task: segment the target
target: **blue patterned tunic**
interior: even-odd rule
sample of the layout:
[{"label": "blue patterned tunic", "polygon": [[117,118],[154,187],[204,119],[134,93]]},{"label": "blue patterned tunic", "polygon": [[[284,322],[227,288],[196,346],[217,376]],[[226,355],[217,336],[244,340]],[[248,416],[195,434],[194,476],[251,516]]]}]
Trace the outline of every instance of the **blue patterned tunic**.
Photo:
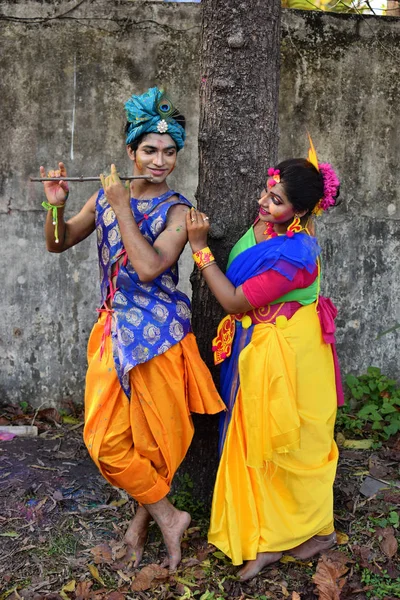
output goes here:
[{"label": "blue patterned tunic", "polygon": [[[108,297],[112,310],[111,332],[114,362],[121,385],[130,399],[129,372],[133,367],[167,351],[172,346],[182,340],[191,330],[191,314],[189,298],[176,288],[179,279],[177,263],[168,269],[151,282],[141,282],[129,260],[120,261],[115,293],[109,296],[112,267],[119,259],[124,248],[116,215],[104,195],[102,188],[96,198],[96,229],[100,268],[101,292],[101,307]],[[131,199],[131,207],[136,222],[144,238],[152,245],[158,236],[165,228],[168,210],[176,204],[192,205],[186,198],[174,191],[170,190],[161,196],[145,200]]]}]

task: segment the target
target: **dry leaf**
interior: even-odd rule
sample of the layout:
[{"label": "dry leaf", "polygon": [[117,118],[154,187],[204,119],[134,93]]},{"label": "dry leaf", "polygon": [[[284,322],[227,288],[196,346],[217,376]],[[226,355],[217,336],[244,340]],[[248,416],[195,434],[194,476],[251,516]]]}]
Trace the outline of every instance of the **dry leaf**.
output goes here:
[{"label": "dry leaf", "polygon": [[88,600],[90,595],[90,589],[92,585],[93,582],[91,580],[87,580],[82,582],[78,582],[75,593],[76,599],[77,600]]},{"label": "dry leaf", "polygon": [[297,592],[293,591],[292,594],[292,600],[300,600],[300,596]]},{"label": "dry leaf", "polygon": [[103,580],[100,576],[99,572],[97,568],[94,564],[90,564],[89,563],[88,568],[93,578],[97,580],[101,585],[105,586],[105,584]]},{"label": "dry leaf", "polygon": [[70,600],[69,596],[65,593],[68,592],[73,592],[75,591],[76,581],[74,580],[72,580],[65,585],[63,587],[59,594],[63,599],[64,600]]},{"label": "dry leaf", "polygon": [[112,541],[110,544],[112,554],[112,558],[114,561],[119,560],[125,556],[126,556],[127,552],[127,545],[123,542],[118,542]]},{"label": "dry leaf", "polygon": [[279,562],[283,564],[285,564],[291,562],[296,562],[296,559],[292,556],[288,554],[286,554],[282,556]]},{"label": "dry leaf", "polygon": [[337,531],[336,533],[337,543],[339,545],[344,545],[348,543],[349,541],[349,536],[346,534],[342,532]]},{"label": "dry leaf", "polygon": [[281,589],[282,593],[286,599],[289,595],[289,593],[287,587],[283,585],[281,585]]},{"label": "dry leaf", "polygon": [[193,577],[197,580],[201,580],[206,578],[207,577],[206,573],[202,568],[198,567],[197,567],[192,571]]},{"label": "dry leaf", "polygon": [[333,560],[323,553],[318,562],[316,572],[313,577],[313,580],[317,587],[319,596],[319,600],[339,600],[341,591],[347,579],[343,576],[349,569],[341,562]]},{"label": "dry leaf", "polygon": [[59,423],[63,422],[59,412],[54,408],[46,408],[48,409],[44,409],[40,410],[37,414],[37,418],[40,420],[44,420],[52,423],[54,422]]},{"label": "dry leaf", "polygon": [[200,561],[196,558],[192,557],[190,558],[186,558],[181,561],[181,565],[183,569],[190,568],[188,567],[196,566],[200,564]]},{"label": "dry leaf", "polygon": [[168,579],[169,573],[167,569],[163,568],[156,564],[151,564],[144,567],[139,573],[136,577],[131,586],[131,590],[136,591],[144,591],[149,589],[160,582]]},{"label": "dry leaf", "polygon": [[62,590],[66,592],[74,592],[75,590],[76,582],[75,580],[71,580],[70,582],[63,586]]},{"label": "dry leaf", "polygon": [[54,467],[49,467],[38,465],[29,465],[30,468],[32,468],[44,470],[53,471],[57,471],[58,469]]},{"label": "dry leaf", "polygon": [[345,439],[342,444],[344,448],[361,449],[368,449],[372,448],[374,441],[373,439],[369,439],[355,440]]},{"label": "dry leaf", "polygon": [[105,600],[124,600],[125,598],[125,596],[121,593],[117,591],[114,591],[112,592],[106,596],[105,595]]},{"label": "dry leaf", "polygon": [[280,560],[279,562],[283,564],[291,563],[295,563],[304,567],[308,566],[312,566],[312,562],[306,561],[308,560],[303,561],[296,558],[288,554],[284,554]]},{"label": "dry leaf", "polygon": [[339,447],[343,447],[344,443],[346,439],[344,435],[340,432],[338,432],[336,436],[336,442]]},{"label": "dry leaf", "polygon": [[111,549],[109,545],[105,543],[96,546],[90,549],[90,551],[93,555],[95,564],[109,563],[107,564],[113,563],[112,553]]},{"label": "dry leaf", "polygon": [[110,505],[108,506],[119,507],[124,506],[128,501],[128,499],[126,498],[122,498],[119,500],[114,500],[108,504]]},{"label": "dry leaf", "polygon": [[128,583],[130,583],[131,582],[131,578],[124,574],[122,570],[117,570],[117,573],[122,580]]},{"label": "dry leaf", "polygon": [[380,544],[381,549],[388,558],[392,558],[396,555],[398,548],[398,543],[391,527],[387,527],[382,531],[383,539]]},{"label": "dry leaf", "polygon": [[207,544],[207,546],[199,549],[196,554],[200,562],[204,561],[209,554],[214,552],[215,550],[216,552],[216,547],[211,544]]}]

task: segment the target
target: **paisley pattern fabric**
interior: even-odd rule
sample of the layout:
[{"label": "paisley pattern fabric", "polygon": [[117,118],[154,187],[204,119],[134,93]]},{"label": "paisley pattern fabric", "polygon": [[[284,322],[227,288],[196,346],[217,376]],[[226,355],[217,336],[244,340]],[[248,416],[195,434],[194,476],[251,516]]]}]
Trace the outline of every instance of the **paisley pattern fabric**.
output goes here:
[{"label": "paisley pattern fabric", "polygon": [[[112,318],[111,331],[114,362],[121,385],[128,397],[130,397],[129,372],[133,367],[165,352],[184,338],[191,330],[191,311],[189,298],[177,289],[178,279],[178,268],[175,264],[151,282],[141,282],[129,260],[124,260],[120,263],[114,293],[109,299],[109,287],[112,268],[124,252],[124,248],[116,216],[101,188],[96,201],[96,226],[100,273],[101,305],[103,307],[107,298],[112,310]],[[134,217],[143,236],[151,245],[165,228],[168,210],[177,203],[192,206],[187,199],[172,189],[161,196],[147,200],[138,200],[131,197],[131,206]]]}]

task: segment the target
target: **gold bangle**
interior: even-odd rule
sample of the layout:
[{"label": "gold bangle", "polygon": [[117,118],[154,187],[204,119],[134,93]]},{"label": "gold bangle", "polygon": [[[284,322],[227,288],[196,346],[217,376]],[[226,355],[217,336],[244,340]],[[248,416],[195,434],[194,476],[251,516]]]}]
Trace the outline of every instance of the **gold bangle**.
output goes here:
[{"label": "gold bangle", "polygon": [[206,247],[194,253],[193,254],[193,258],[197,266],[200,270],[210,263],[215,262],[215,258],[212,253],[209,247]]},{"label": "gold bangle", "polygon": [[213,260],[207,263],[198,269],[201,271],[210,266],[213,264],[216,264],[216,262],[214,258]]}]

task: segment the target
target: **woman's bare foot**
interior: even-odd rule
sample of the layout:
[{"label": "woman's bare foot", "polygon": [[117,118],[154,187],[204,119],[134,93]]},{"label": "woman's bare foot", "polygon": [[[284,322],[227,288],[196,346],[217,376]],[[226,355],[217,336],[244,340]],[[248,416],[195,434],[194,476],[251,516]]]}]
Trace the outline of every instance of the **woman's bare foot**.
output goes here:
[{"label": "woman's bare foot", "polygon": [[151,516],[143,506],[139,505],[139,506],[134,517],[130,523],[124,537],[124,539],[128,547],[127,554],[131,554],[132,558],[134,561],[134,567],[137,568],[141,561],[147,536],[149,523],[151,519]]},{"label": "woman's bare foot", "polygon": [[255,560],[251,560],[247,561],[244,567],[238,571],[238,575],[241,581],[246,581],[256,576],[263,568],[280,560],[283,554],[282,552],[262,552],[257,554],[257,558]]},{"label": "woman's bare foot", "polygon": [[160,527],[167,550],[168,555],[167,559],[163,562],[163,566],[169,566],[169,571],[174,571],[180,562],[181,558],[181,539],[184,532],[189,526],[191,521],[191,517],[189,513],[176,509],[165,497],[163,499],[153,504],[145,505],[147,509]]},{"label": "woman's bare foot", "polygon": [[298,559],[303,560],[307,560],[318,554],[323,551],[327,550],[336,544],[336,534],[334,531],[332,534],[325,536],[314,536],[305,542],[296,547],[292,549],[287,551],[287,553]]}]

